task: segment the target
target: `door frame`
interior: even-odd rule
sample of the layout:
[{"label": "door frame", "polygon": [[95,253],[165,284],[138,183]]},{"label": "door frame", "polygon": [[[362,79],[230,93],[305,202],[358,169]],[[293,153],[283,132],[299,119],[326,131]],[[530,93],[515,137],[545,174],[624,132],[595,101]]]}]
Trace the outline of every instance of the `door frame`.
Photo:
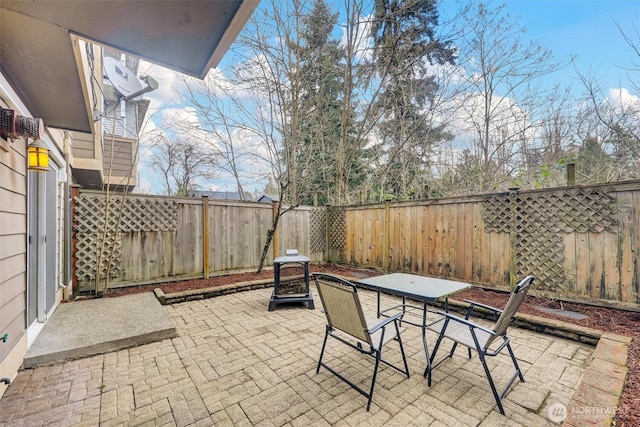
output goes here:
[{"label": "door frame", "polygon": [[[27,217],[27,276],[26,313],[28,345],[33,342],[57,306],[57,299],[55,295],[57,291],[59,270],[58,259],[58,232],[59,210],[58,206],[59,194],[59,168],[54,162],[50,162],[50,172],[27,171],[27,186],[29,190],[27,198],[27,208],[30,213]],[[36,313],[32,313],[34,304]],[[52,194],[48,189],[55,189]],[[53,232],[53,236],[49,235],[48,231]],[[52,306],[47,307],[48,300]]]}]

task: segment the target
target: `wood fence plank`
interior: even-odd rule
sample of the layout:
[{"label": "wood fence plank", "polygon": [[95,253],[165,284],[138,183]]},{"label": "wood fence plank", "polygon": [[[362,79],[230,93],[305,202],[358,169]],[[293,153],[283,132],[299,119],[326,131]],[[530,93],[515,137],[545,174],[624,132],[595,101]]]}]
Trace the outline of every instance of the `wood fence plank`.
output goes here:
[{"label": "wood fence plank", "polygon": [[400,230],[400,222],[398,218],[400,212],[400,208],[390,207],[390,231],[389,240],[390,268],[397,271],[401,269],[400,259],[401,257],[400,243],[399,241],[401,237]]},{"label": "wood fence plank", "polygon": [[403,258],[403,267],[405,271],[413,271],[415,260],[413,247],[416,240],[414,222],[413,218],[415,215],[415,207],[410,207],[404,210],[404,214],[402,219],[404,236],[403,243],[403,253],[405,254]]},{"label": "wood fence plank", "polygon": [[622,204],[627,215],[622,218],[626,218],[623,230],[623,240],[621,249],[622,253],[621,278],[621,290],[623,301],[627,301],[633,303],[640,303],[640,197],[640,192],[636,191],[633,192],[623,193]]},{"label": "wood fence plank", "polygon": [[595,233],[589,232],[589,255],[590,273],[589,277],[590,281],[590,295],[594,298],[602,298],[605,294],[604,252],[604,233]]},{"label": "wood fence plank", "polygon": [[378,212],[378,222],[376,226],[378,238],[376,242],[378,248],[376,252],[379,259],[379,264],[375,264],[384,269],[385,263],[384,257],[385,253],[384,244],[385,240],[383,236],[387,230],[385,223],[385,209],[381,208]]},{"label": "wood fence plank", "polygon": [[453,224],[455,237],[452,241],[451,250],[451,257],[453,266],[452,271],[453,277],[460,279],[464,279],[465,270],[465,234],[467,234],[464,225],[466,204],[464,203],[457,208],[453,212],[455,216],[455,223]]},{"label": "wood fence plank", "polygon": [[572,294],[584,294],[584,292],[578,290],[577,283],[577,274],[576,251],[576,237],[575,233],[567,233],[563,235],[564,259],[564,268],[563,268],[565,276],[564,292]]},{"label": "wood fence plank", "polygon": [[418,256],[420,244],[420,215],[419,213],[421,209],[420,206],[415,206],[411,208],[408,218],[409,223],[410,221],[409,244],[409,249],[410,263],[409,267],[411,272],[419,272],[419,258]]},{"label": "wood fence plank", "polygon": [[632,232],[635,236],[635,240],[632,244],[632,252],[635,258],[633,261],[634,263],[634,282],[635,286],[632,292],[635,293],[636,299],[635,303],[640,303],[640,231],[640,192],[634,192],[633,199],[634,212],[632,225],[633,229]]},{"label": "wood fence plank", "polygon": [[482,260],[483,242],[484,228],[482,223],[481,206],[476,204],[472,207],[473,229],[472,233],[473,237],[472,270],[472,280],[476,282],[482,282],[483,278],[483,271]]},{"label": "wood fence plank", "polygon": [[434,276],[438,276],[438,254],[437,254],[439,242],[438,223],[438,207],[435,205],[430,206],[429,219],[429,258],[428,275]]},{"label": "wood fence plank", "polygon": [[367,265],[371,256],[371,250],[374,240],[382,238],[381,234],[376,234],[375,226],[372,211],[364,210],[359,210],[358,214],[360,218],[360,227],[358,227],[354,236],[354,242],[357,235],[356,258],[358,265]]},{"label": "wood fence plank", "polygon": [[434,261],[435,255],[435,229],[434,206],[431,205],[427,207],[423,220],[424,222],[423,228],[424,226],[426,233],[423,255],[423,273],[426,275],[435,275]]},{"label": "wood fence plank", "polygon": [[374,216],[375,212],[372,210],[361,210],[360,213],[362,216],[362,224],[360,240],[361,249],[359,250],[358,263],[360,265],[370,265],[372,249],[374,244],[374,239],[379,238],[379,236],[373,234],[375,229],[374,220]]},{"label": "wood fence plank", "polygon": [[413,249],[414,253],[414,264],[413,271],[417,273],[422,272],[423,252],[422,253],[424,234],[422,217],[424,213],[424,205],[416,206],[415,214],[413,219],[415,229],[414,238],[415,236]]},{"label": "wood fence plank", "polygon": [[424,224],[424,219],[426,212],[426,205],[421,205],[416,211],[416,233],[415,256],[416,260],[415,265],[415,272],[421,275],[424,270],[424,251],[426,235],[426,232]]},{"label": "wood fence plank", "polygon": [[363,226],[362,225],[363,217],[363,211],[352,211],[351,219],[356,221],[352,224],[349,224],[349,221],[347,221],[348,226],[346,251],[350,254],[356,254],[351,256],[351,262],[358,265],[361,261],[357,258],[357,244],[355,241],[356,237],[360,232],[359,227]]},{"label": "wood fence plank", "polygon": [[373,238],[372,234],[375,227],[375,221],[374,223],[375,214],[375,210],[362,210],[363,221],[362,236],[361,235],[362,243],[362,249],[360,252],[360,265],[370,265],[371,259],[371,250],[373,243]]},{"label": "wood fence plank", "polygon": [[441,206],[441,212],[442,246],[440,251],[441,253],[441,277],[451,277],[451,271],[452,267],[451,262],[451,253],[452,237],[451,232],[452,228],[451,224],[453,219],[451,209],[451,205],[447,204]]},{"label": "wood fence plank", "polygon": [[392,228],[392,240],[393,244],[391,253],[393,254],[393,270],[398,271],[404,271],[403,260],[403,241],[404,237],[402,227],[402,221],[401,216],[404,212],[404,209],[396,208],[391,208]]},{"label": "wood fence plank", "polygon": [[591,296],[591,290],[589,256],[589,233],[576,233],[575,246],[576,272],[576,290],[578,295]]},{"label": "wood fence plank", "polygon": [[464,271],[461,277],[466,280],[472,280],[473,254],[473,204],[469,203],[464,203],[463,208],[464,216],[463,220],[464,224],[463,226],[464,240],[463,250],[464,254]]},{"label": "wood fence plank", "polygon": [[[500,233],[496,233],[496,242],[494,242],[495,246],[493,247],[492,256],[496,258],[492,261],[496,266],[496,268],[494,280],[496,284],[508,287],[510,284],[510,251],[506,248],[510,248],[510,237],[509,233],[502,232]],[[517,281],[523,278],[515,278]]]},{"label": "wood fence plank", "polygon": [[363,216],[362,218],[363,211],[353,211],[349,213],[347,223],[346,253],[350,254],[349,259],[350,263],[358,265],[360,261],[357,256],[357,244],[355,240],[359,232],[358,228],[362,226]]},{"label": "wood fence plank", "polygon": [[383,258],[384,250],[383,252],[384,236],[383,238],[384,230],[384,220],[385,212],[383,208],[379,208],[372,211],[371,230],[371,251],[368,259],[373,261],[371,265],[383,269]]},{"label": "wood fence plank", "polygon": [[444,261],[443,254],[444,241],[443,222],[443,210],[441,205],[436,205],[434,211],[435,209],[435,225],[434,252],[435,256],[434,258],[435,270],[436,276],[441,277],[443,273],[443,265]]},{"label": "wood fence plank", "polygon": [[364,242],[362,235],[364,232],[366,225],[366,212],[359,210],[356,214],[357,219],[354,225],[351,229],[349,239],[352,243],[351,258],[351,263],[357,265],[362,265],[362,261],[364,257],[362,246]]},{"label": "wood fence plank", "polygon": [[404,270],[403,259],[403,251],[402,242],[404,239],[401,216],[405,209],[396,208],[392,208],[393,227],[392,240],[394,243],[392,247],[393,251],[393,258],[394,270]]},{"label": "wood fence plank", "polygon": [[605,288],[601,290],[601,294],[605,299],[614,300],[621,300],[620,278],[620,263],[621,259],[618,258],[619,238],[619,232],[607,232],[599,233],[603,240],[602,252],[603,262],[603,275],[602,286]]},{"label": "wood fence plank", "polygon": [[480,219],[478,226],[482,231],[480,234],[481,243],[480,247],[481,247],[480,261],[481,263],[480,268],[481,282],[490,284],[493,283],[491,276],[491,241],[491,233],[486,232],[484,229],[484,223]]}]

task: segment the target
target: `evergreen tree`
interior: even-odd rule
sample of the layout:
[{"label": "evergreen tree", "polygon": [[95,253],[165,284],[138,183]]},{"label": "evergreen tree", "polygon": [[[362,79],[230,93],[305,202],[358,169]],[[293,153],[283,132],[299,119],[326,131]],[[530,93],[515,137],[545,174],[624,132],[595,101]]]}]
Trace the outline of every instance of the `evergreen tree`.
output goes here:
[{"label": "evergreen tree", "polygon": [[[297,78],[301,88],[300,92],[299,119],[301,142],[297,155],[298,169],[297,179],[298,199],[301,204],[313,204],[314,194],[318,195],[318,204],[334,203],[340,199],[337,188],[357,189],[365,179],[367,170],[364,159],[364,151],[353,136],[353,121],[344,123],[345,108],[350,108],[350,102],[345,103],[344,83],[345,75],[345,50],[333,34],[337,24],[338,14],[333,12],[324,0],[315,0],[310,15],[303,17],[298,44],[293,50],[297,52],[299,67]],[[344,167],[337,167],[338,163]]]},{"label": "evergreen tree", "polygon": [[418,183],[420,171],[428,173],[430,146],[435,141],[449,138],[441,129],[434,129],[428,121],[425,114],[438,87],[435,78],[428,73],[428,65],[454,63],[455,51],[449,42],[438,39],[434,31],[439,23],[435,0],[376,0],[372,34],[374,41],[374,67],[383,86],[376,108],[385,114],[378,130],[382,141],[382,154],[387,162],[386,171],[387,191],[397,198],[406,197]]},{"label": "evergreen tree", "polygon": [[300,36],[300,44],[298,48],[302,90],[301,89],[300,120],[302,142],[297,162],[301,163],[298,189],[300,203],[310,205],[313,201],[313,193],[319,193],[320,203],[326,203],[326,199],[335,186],[335,155],[340,133],[340,93],[342,86],[341,80],[342,76],[341,65],[344,55],[338,41],[331,36],[337,22],[337,13],[332,13],[324,0],[315,0],[310,14],[304,18]]}]

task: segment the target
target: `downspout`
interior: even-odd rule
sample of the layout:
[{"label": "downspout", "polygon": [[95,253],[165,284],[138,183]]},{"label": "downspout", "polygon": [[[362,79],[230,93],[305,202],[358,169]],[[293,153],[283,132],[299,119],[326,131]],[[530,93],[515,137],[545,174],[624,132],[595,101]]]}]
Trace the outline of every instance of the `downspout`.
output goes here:
[{"label": "downspout", "polygon": [[72,235],[72,229],[71,192],[71,186],[70,182],[72,178],[70,161],[71,147],[71,143],[72,137],[70,131],[64,131],[63,148],[63,156],[64,156],[67,179],[64,185],[64,241],[63,246],[64,250],[63,259],[63,278],[65,287],[63,297],[63,299],[68,300],[73,297],[72,280],[72,270],[71,265],[72,259],[71,255]]}]

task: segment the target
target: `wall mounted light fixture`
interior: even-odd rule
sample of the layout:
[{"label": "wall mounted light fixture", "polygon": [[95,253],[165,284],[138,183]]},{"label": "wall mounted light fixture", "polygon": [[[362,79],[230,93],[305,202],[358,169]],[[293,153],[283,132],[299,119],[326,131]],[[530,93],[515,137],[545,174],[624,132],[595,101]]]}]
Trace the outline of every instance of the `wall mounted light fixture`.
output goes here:
[{"label": "wall mounted light fixture", "polygon": [[[45,132],[45,127],[42,119],[23,116],[16,114],[14,110],[0,107],[0,148],[7,152],[11,151],[7,141],[14,140],[20,138],[25,138],[27,142],[28,154],[28,166],[29,170],[40,171],[49,171],[49,161],[48,148],[42,140]],[[28,142],[31,137],[33,141],[30,145]]]},{"label": "wall mounted light fixture", "polygon": [[49,171],[49,152],[48,148],[41,139],[35,139],[32,143],[28,144],[28,169],[33,171],[44,172]]}]

